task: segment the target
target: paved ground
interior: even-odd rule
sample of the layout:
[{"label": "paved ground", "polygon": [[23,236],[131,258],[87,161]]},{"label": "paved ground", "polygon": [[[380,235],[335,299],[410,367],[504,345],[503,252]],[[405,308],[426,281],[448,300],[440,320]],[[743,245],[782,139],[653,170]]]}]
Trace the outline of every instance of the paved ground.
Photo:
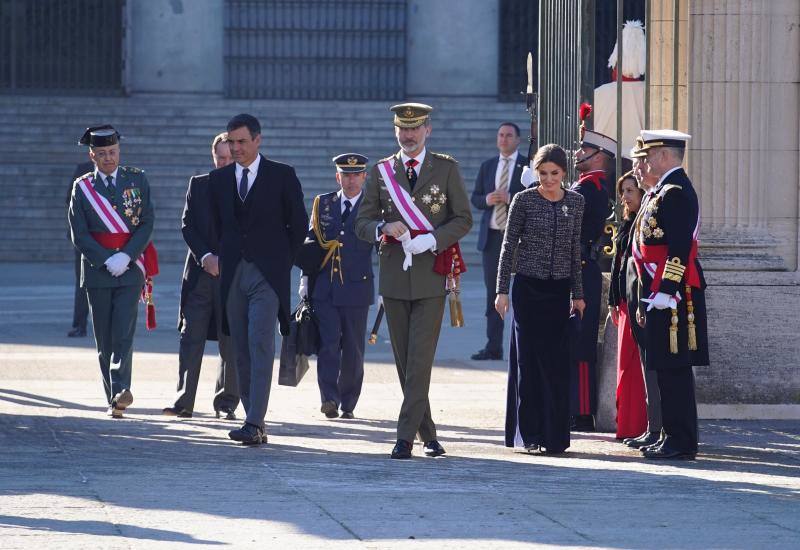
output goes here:
[{"label": "paved ground", "polygon": [[[313,373],[297,388],[275,387],[268,415],[269,446],[245,449],[230,443],[224,435],[235,423],[213,419],[210,403],[214,369],[203,373],[195,419],[175,421],[157,414],[170,400],[175,385],[177,337],[173,325],[178,291],[177,266],[170,266],[158,280],[159,329],[147,335],[141,326],[134,361],[134,406],[125,421],[107,420],[91,340],[76,342],[65,337],[71,317],[70,265],[10,265],[0,283],[0,548],[384,548],[514,548],[523,546],[605,548],[800,548],[800,422],[703,421],[701,455],[695,463],[646,463],[607,434],[576,434],[568,455],[559,458],[518,455],[501,446],[506,366],[500,362],[478,364],[462,359],[481,345],[482,286],[474,272],[465,287],[467,329],[444,329],[430,396],[447,457],[400,462],[388,460],[400,395],[386,338],[368,350],[366,382],[355,421],[321,419]],[[213,364],[213,345],[206,359]]]}]

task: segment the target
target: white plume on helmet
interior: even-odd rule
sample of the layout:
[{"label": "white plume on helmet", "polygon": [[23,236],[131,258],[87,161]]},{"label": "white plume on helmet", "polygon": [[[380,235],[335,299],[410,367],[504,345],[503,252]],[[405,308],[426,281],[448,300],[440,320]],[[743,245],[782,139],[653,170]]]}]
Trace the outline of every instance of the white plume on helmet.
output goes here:
[{"label": "white plume on helmet", "polygon": [[[622,72],[623,76],[631,78],[638,78],[644,75],[646,66],[646,43],[644,27],[641,21],[634,20],[632,21],[627,21],[623,27],[622,35],[623,45],[623,55]],[[618,46],[616,43],[608,61],[608,68],[614,68],[617,64]]]}]

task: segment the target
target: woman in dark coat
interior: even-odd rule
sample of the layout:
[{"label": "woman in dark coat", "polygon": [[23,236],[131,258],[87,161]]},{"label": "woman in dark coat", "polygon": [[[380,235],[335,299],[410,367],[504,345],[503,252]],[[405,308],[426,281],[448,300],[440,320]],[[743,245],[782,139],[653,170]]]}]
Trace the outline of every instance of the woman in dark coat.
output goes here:
[{"label": "woman in dark coat", "polygon": [[638,186],[632,171],[628,172],[619,179],[616,186],[617,198],[624,206],[622,223],[618,230],[615,242],[616,253],[613,259],[609,292],[609,305],[612,322],[618,327],[617,348],[617,385],[616,396],[617,426],[616,435],[618,439],[636,437],[646,431],[648,423],[646,405],[646,395],[639,350],[634,339],[626,299],[626,268],[631,251],[629,238],[634,219],[640,207],[644,192]]},{"label": "woman in dark coat", "polygon": [[509,360],[509,375],[505,439],[505,446],[551,454],[561,454],[570,444],[569,348],[568,331],[570,312],[577,311],[581,316],[585,307],[581,276],[580,237],[584,201],[581,195],[563,188],[563,180],[567,167],[567,157],[562,147],[549,143],[538,150],[532,163],[539,176],[539,186],[518,193],[511,202],[498,270],[496,308],[502,318],[509,308],[512,262],[516,267],[511,300],[513,304],[512,342]]}]

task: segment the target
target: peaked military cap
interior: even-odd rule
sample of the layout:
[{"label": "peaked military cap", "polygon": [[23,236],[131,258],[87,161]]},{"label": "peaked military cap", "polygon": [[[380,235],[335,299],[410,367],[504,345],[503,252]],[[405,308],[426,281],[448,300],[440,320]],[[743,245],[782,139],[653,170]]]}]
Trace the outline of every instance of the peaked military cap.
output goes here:
[{"label": "peaked military cap", "polygon": [[365,172],[367,168],[368,157],[357,153],[346,153],[333,157],[332,160],[337,167],[337,172],[346,173],[356,173]]},{"label": "peaked military cap", "polygon": [[634,147],[629,151],[630,158],[641,158],[647,156],[646,150],[643,150],[644,142],[641,136],[637,136],[636,138]]},{"label": "peaked military cap", "polygon": [[390,110],[395,113],[394,121],[394,125],[401,128],[415,128],[424,124],[428,118],[433,109],[431,106],[420,103],[403,103],[391,107]]},{"label": "peaked military cap", "polygon": [[113,145],[118,143],[122,136],[110,125],[101,125],[103,126],[87,127],[78,144],[93,147],[103,147]]},{"label": "peaked military cap", "polygon": [[586,129],[583,138],[580,143],[582,147],[585,146],[592,147],[614,158],[616,157],[617,141],[603,134],[592,130]]},{"label": "peaked military cap", "polygon": [[667,147],[684,149],[691,138],[691,135],[678,131],[670,129],[662,129],[658,130],[641,130],[641,136],[643,143],[642,150],[645,154],[650,149],[658,147]]}]

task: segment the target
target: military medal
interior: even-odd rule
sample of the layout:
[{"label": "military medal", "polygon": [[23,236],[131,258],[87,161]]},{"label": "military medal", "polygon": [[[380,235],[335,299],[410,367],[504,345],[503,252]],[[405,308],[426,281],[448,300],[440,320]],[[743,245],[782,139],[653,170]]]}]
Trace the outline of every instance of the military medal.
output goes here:
[{"label": "military medal", "polygon": [[433,214],[437,214],[440,210],[441,209],[441,205],[438,203],[433,203],[430,208],[430,209]]}]

